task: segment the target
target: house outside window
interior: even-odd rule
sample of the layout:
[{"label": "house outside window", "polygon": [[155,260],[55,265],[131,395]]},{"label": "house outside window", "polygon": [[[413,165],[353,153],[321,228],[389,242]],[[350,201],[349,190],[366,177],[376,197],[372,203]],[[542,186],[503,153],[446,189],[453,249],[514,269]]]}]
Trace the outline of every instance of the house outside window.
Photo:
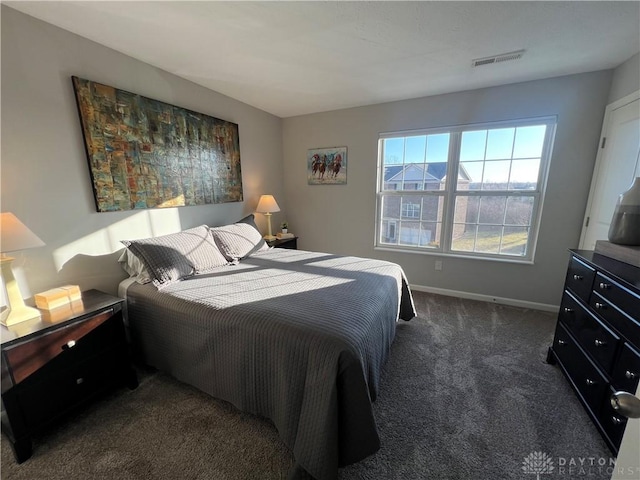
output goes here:
[{"label": "house outside window", "polygon": [[[389,249],[532,262],[533,258],[556,122],[555,116],[532,119],[418,131],[381,134],[379,142],[379,155],[376,247]],[[392,224],[393,236],[388,235]]]}]

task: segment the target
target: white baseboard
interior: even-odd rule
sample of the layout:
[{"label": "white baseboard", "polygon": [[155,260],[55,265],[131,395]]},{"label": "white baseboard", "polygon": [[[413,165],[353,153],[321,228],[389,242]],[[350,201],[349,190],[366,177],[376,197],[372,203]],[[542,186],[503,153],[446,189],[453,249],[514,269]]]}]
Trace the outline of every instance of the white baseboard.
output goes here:
[{"label": "white baseboard", "polygon": [[557,313],[559,310],[559,306],[557,305],[546,304],[515,299],[502,297],[498,297],[473,293],[454,290],[438,288],[418,285],[411,285],[411,289],[418,291],[462,298],[501,304],[506,305]]}]

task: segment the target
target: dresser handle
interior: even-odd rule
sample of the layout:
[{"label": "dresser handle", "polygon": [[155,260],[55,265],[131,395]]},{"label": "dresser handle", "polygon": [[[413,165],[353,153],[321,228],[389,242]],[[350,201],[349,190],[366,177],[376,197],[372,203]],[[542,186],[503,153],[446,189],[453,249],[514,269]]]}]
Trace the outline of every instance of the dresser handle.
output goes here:
[{"label": "dresser handle", "polygon": [[598,309],[602,309],[602,310],[606,309],[606,305],[602,303],[598,302],[595,302],[595,308]]},{"label": "dresser handle", "polygon": [[76,379],[76,384],[79,385],[83,383],[84,383],[84,378],[81,377]]},{"label": "dresser handle", "polygon": [[567,307],[565,307],[564,310],[565,313],[573,313],[574,311],[574,309]]},{"label": "dresser handle", "polygon": [[589,379],[586,379],[586,385],[588,386],[592,386],[596,385],[597,382],[594,381]]},{"label": "dresser handle", "polygon": [[616,424],[614,425],[619,425],[623,423],[623,420],[615,416],[612,416],[611,419],[612,423]]},{"label": "dresser handle", "polygon": [[561,346],[566,346],[567,344],[567,342],[561,339],[558,340],[558,345]]},{"label": "dresser handle", "polygon": [[606,342],[601,340],[596,339],[595,342],[594,341],[596,347],[599,347],[606,346]]},{"label": "dresser handle", "polygon": [[599,288],[603,290],[607,290],[611,288],[611,284],[606,283],[602,282],[600,283],[599,284]]},{"label": "dresser handle", "polygon": [[625,377],[628,379],[635,379],[637,376],[637,374],[628,370],[625,373]]},{"label": "dresser handle", "polygon": [[574,274],[573,277],[574,280],[578,280],[578,281],[583,279],[584,277],[580,275]]}]

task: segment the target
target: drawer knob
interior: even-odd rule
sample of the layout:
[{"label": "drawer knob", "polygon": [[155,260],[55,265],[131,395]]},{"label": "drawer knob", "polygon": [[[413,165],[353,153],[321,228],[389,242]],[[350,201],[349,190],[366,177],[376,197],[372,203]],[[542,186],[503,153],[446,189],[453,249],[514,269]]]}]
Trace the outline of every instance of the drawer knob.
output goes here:
[{"label": "drawer knob", "polygon": [[606,346],[606,342],[598,339],[596,339],[594,343],[596,347],[599,347]]},{"label": "drawer knob", "polygon": [[602,303],[598,302],[595,302],[595,308],[598,309],[606,309],[606,305]]},{"label": "drawer knob", "polygon": [[62,349],[65,350],[72,348],[76,345],[76,342],[73,340],[71,340],[66,343],[67,344],[62,345]]},{"label": "drawer knob", "polygon": [[625,372],[625,376],[626,378],[631,380],[637,378],[637,374],[628,370]]},{"label": "drawer knob", "polygon": [[611,419],[612,423],[616,425],[619,425],[623,423],[623,420],[615,416],[612,416]]},{"label": "drawer knob", "polygon": [[567,307],[566,307],[563,309],[565,313],[573,313],[574,311],[574,309]]},{"label": "drawer knob", "polygon": [[597,382],[594,381],[590,379],[586,379],[586,385],[589,386],[595,386]]},{"label": "drawer knob", "polygon": [[583,279],[584,277],[580,275],[574,274],[573,277],[573,279],[578,281]]},{"label": "drawer knob", "polygon": [[84,383],[84,378],[81,377],[76,379],[76,384],[79,385],[83,383]]},{"label": "drawer knob", "polygon": [[[561,346],[566,346],[567,344],[567,342],[561,339],[558,340],[558,345]],[[629,373],[628,371],[627,373]]]},{"label": "drawer knob", "polygon": [[603,290],[607,290],[611,288],[611,285],[607,283],[602,282],[600,283],[599,284],[599,288]]}]

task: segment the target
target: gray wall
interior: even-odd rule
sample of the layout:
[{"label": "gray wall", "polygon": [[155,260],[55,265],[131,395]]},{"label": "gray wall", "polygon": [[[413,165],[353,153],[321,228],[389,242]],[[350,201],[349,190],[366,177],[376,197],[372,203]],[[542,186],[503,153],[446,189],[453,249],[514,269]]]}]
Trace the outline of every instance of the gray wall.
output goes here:
[{"label": "gray wall", "polygon": [[613,72],[611,87],[609,94],[608,103],[612,103],[640,89],[640,53],[638,53],[616,68]]},{"label": "gray wall", "polygon": [[[164,234],[205,223],[217,225],[232,222],[253,211],[261,193],[273,193],[284,211],[285,205],[282,164],[282,122],[279,118],[234,100],[6,7],[1,6],[2,74],[1,210],[13,212],[46,243],[46,247],[18,253],[14,268],[25,297],[45,289],[69,283],[78,283],[83,289],[98,288],[114,293],[124,275],[115,260],[122,239]],[[245,201],[241,203],[108,213],[96,213],[81,130],[71,80],[72,74],[240,124],[240,144]],[[262,226],[265,217],[256,215]],[[280,220],[280,214],[275,214],[274,223]]]},{"label": "gray wall", "polygon": [[[289,118],[284,119],[284,177],[290,229],[300,236],[299,247],[306,249],[379,258],[396,262],[403,266],[411,284],[552,305],[559,304],[568,257],[567,249],[577,247],[601,127],[611,81],[611,70],[503,86]],[[374,250],[377,147],[378,133],[549,115],[558,115],[558,122],[545,202],[534,265],[530,265]],[[306,184],[306,149],[331,146],[348,146],[348,185],[315,186]],[[435,260],[443,260],[443,271],[434,271]]]}]

